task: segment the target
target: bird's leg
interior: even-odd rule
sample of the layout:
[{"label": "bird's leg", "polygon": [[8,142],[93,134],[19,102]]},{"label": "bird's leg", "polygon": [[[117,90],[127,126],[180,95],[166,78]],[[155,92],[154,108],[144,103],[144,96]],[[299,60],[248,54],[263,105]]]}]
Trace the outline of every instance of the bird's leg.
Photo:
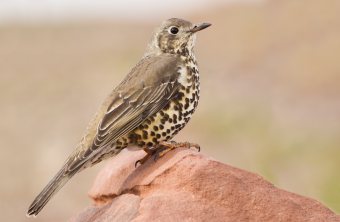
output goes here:
[{"label": "bird's leg", "polygon": [[198,144],[186,142],[182,142],[178,143],[174,141],[169,142],[165,141],[162,141],[158,143],[161,145],[169,147],[168,148],[159,152],[157,156],[161,157],[165,155],[168,152],[176,148],[181,147],[186,147],[191,148],[189,147],[194,147],[198,149],[198,153],[200,150],[200,146]]},{"label": "bird's leg", "polygon": [[138,163],[142,164],[151,156],[157,151],[163,147],[163,145],[159,144],[158,143],[155,147],[151,148],[145,148],[143,149],[147,154],[141,159],[137,161],[136,160],[135,167],[136,167]]}]

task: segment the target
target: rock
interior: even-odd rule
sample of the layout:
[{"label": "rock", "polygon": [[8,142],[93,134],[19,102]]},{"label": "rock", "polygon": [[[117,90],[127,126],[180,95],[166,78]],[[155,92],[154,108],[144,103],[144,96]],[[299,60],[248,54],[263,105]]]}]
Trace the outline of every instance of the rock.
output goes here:
[{"label": "rock", "polygon": [[93,186],[88,195],[94,200],[94,204],[88,207],[71,219],[72,222],[81,221],[94,221],[98,222],[115,221],[131,221],[135,222],[148,221],[262,221],[340,221],[340,216],[316,200],[286,191],[278,188],[257,174],[226,165],[194,150],[186,148],[178,148],[168,153],[163,157],[154,162],[153,157],[148,160],[145,164],[134,167],[134,162],[145,155],[144,151],[131,151],[123,152],[118,156],[109,161],[99,174],[95,180]]}]

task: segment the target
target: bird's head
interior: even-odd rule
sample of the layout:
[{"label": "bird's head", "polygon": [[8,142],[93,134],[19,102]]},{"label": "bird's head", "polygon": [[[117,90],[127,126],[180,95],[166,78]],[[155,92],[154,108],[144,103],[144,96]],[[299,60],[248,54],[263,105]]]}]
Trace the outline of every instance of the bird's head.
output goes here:
[{"label": "bird's head", "polygon": [[163,54],[161,53],[179,54],[185,56],[189,56],[193,53],[196,37],[197,32],[210,26],[211,24],[207,23],[193,24],[191,22],[181,19],[177,18],[173,18],[163,22],[154,29],[152,36],[148,44],[144,57],[151,54]]}]

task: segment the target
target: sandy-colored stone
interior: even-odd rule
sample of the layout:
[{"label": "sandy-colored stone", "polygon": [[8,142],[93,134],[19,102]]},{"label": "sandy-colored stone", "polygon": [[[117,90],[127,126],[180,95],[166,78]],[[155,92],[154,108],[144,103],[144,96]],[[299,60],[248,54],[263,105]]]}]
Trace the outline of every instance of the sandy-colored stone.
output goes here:
[{"label": "sandy-colored stone", "polygon": [[138,215],[140,202],[141,202],[142,198],[132,194],[126,194],[116,198],[105,205],[99,206],[90,206],[85,209],[80,213],[73,217],[70,221],[75,222],[91,221],[96,222],[110,222],[108,221],[123,222],[130,221]]},{"label": "sandy-colored stone", "polygon": [[259,175],[226,165],[193,150],[185,148],[179,148],[170,152],[155,162],[150,158],[145,164],[134,167],[134,163],[144,155],[144,151],[128,151],[111,160],[102,170],[97,177],[88,195],[94,200],[94,205],[90,206],[70,220],[73,221],[206,221],[340,221],[340,216],[323,205],[318,201],[279,189]]}]

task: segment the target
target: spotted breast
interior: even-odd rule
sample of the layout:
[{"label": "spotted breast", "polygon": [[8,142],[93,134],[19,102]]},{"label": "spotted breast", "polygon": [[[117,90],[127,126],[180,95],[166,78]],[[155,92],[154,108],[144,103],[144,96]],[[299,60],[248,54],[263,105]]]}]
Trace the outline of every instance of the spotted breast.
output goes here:
[{"label": "spotted breast", "polygon": [[193,56],[188,57],[180,56],[183,63],[178,68],[179,76],[178,81],[180,84],[178,91],[178,95],[170,101],[164,108],[147,119],[138,127],[133,131],[118,140],[116,144],[116,149],[124,148],[132,144],[137,144],[139,148],[142,148],[154,146],[161,141],[167,141],[173,138],[190,120],[198,104],[200,93],[200,87],[199,74],[195,57]]}]

